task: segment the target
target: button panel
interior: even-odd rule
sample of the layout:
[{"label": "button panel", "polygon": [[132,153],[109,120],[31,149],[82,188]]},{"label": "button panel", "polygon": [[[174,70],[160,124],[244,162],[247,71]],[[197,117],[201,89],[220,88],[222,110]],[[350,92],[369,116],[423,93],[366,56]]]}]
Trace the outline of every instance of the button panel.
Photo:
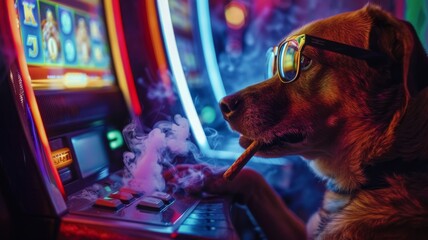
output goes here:
[{"label": "button panel", "polygon": [[121,181],[120,177],[114,178],[111,174],[108,179],[104,179],[69,196],[67,204],[70,213],[88,216],[94,216],[102,218],[119,220],[149,224],[153,226],[171,227],[167,230],[178,233],[187,232],[183,229],[197,229],[205,231],[216,232],[224,228],[230,223],[222,217],[224,206],[218,201],[201,202],[201,198],[178,193],[174,195],[160,191],[146,194],[131,187],[124,187]]},{"label": "button panel", "polygon": [[143,192],[139,191],[129,187],[124,187],[120,188],[121,193],[122,192],[126,192],[131,194],[136,198],[143,196]]},{"label": "button panel", "polygon": [[121,202],[125,204],[129,204],[134,198],[132,194],[130,193],[119,191],[120,192],[116,192],[109,195],[110,198],[117,199],[121,201]]},{"label": "button panel", "polygon": [[165,206],[164,202],[160,199],[152,197],[142,197],[139,202],[138,201],[137,207],[144,210],[157,211],[159,211],[166,207]]},{"label": "button panel", "polygon": [[170,204],[171,203],[175,200],[170,194],[162,192],[157,191],[157,192],[152,193],[151,196],[152,197],[160,199],[166,204]]},{"label": "button panel", "polygon": [[225,208],[224,204],[221,202],[201,202],[191,213],[185,220],[182,224],[177,231],[178,235],[182,235],[184,240],[188,235],[190,239],[195,239],[194,236],[199,236],[204,239],[223,239],[227,236],[234,233],[233,228],[231,228],[224,212]]},{"label": "button panel", "polygon": [[117,210],[124,206],[123,205],[121,201],[117,199],[107,198],[99,198],[95,201],[94,206],[99,207],[115,210]]}]

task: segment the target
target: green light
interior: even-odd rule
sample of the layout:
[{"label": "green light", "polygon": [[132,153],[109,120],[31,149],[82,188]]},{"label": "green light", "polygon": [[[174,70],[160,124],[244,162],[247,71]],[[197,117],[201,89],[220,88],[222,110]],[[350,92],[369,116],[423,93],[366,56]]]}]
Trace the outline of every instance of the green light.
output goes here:
[{"label": "green light", "polygon": [[201,113],[201,118],[204,123],[210,124],[214,122],[216,118],[216,113],[214,109],[210,106],[206,106],[202,108]]},{"label": "green light", "polygon": [[107,192],[111,192],[113,190],[109,187],[111,186],[104,186],[104,188]]},{"label": "green light", "polygon": [[118,148],[122,146],[123,146],[124,142],[121,132],[117,130],[111,130],[107,132],[107,138],[109,142],[109,147],[113,150]]},{"label": "green light", "polygon": [[405,19],[413,24],[418,36],[420,39],[426,50],[428,50],[428,29],[427,31],[428,23],[428,3],[425,1],[408,1],[404,4],[406,4],[405,11]]}]

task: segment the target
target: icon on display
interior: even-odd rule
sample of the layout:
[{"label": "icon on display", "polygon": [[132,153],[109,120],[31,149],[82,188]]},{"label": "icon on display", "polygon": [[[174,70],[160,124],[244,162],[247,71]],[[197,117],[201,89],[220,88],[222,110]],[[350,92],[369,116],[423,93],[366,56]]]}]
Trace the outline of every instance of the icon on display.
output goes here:
[{"label": "icon on display", "polygon": [[44,50],[46,61],[54,63],[59,61],[60,57],[61,48],[61,44],[59,32],[59,28],[55,16],[55,7],[47,4],[41,4],[40,9],[41,7],[41,14],[42,22],[41,20],[42,40],[42,46]]}]

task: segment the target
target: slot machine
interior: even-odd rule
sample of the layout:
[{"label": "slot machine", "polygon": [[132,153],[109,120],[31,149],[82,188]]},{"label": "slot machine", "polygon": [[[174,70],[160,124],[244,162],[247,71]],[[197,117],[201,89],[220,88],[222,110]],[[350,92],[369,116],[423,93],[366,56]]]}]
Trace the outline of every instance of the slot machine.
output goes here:
[{"label": "slot machine", "polygon": [[[0,205],[2,212],[0,220],[4,229],[5,238],[77,239],[84,238],[131,239],[239,239],[230,215],[231,203],[228,199],[213,197],[204,198],[161,192],[147,194],[131,188],[125,188],[122,183],[123,155],[127,148],[121,132],[128,123],[144,114],[144,102],[139,100],[129,60],[122,22],[123,12],[119,1],[84,0],[78,1],[54,0],[18,0],[0,2],[1,81],[0,105],[3,113],[1,118],[0,175]],[[147,67],[159,69],[163,63],[157,60],[157,65]]]}]

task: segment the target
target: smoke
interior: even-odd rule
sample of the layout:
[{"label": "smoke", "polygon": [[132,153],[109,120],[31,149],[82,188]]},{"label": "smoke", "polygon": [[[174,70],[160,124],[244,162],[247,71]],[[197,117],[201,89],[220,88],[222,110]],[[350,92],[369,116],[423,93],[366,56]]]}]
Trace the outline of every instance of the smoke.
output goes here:
[{"label": "smoke", "polygon": [[[162,174],[165,169],[175,170],[175,163],[194,162],[201,157],[199,150],[190,140],[189,124],[187,120],[179,115],[174,115],[174,121],[161,121],[155,124],[152,130],[147,134],[144,133],[139,123],[135,121],[126,126],[123,131],[123,134],[130,151],[123,154],[123,159],[125,167],[123,182],[124,185],[145,193],[149,194],[155,191],[163,191],[165,188],[165,181]],[[192,170],[192,175],[180,176],[176,182],[179,188],[187,187],[186,184],[190,184],[195,181],[199,182],[203,179],[203,174],[196,170]]]},{"label": "smoke", "polygon": [[157,83],[150,86],[147,92],[147,97],[151,100],[156,100],[161,101],[164,99],[170,99],[175,100],[175,96],[173,91],[172,90],[172,89],[165,87],[164,83],[160,82],[161,83]]},{"label": "smoke", "polygon": [[207,137],[208,142],[212,149],[218,149],[218,148],[220,145],[221,141],[225,140],[221,138],[217,130],[213,128],[207,128],[209,127],[205,128],[204,127],[204,132]]},{"label": "smoke", "polygon": [[147,78],[139,77],[136,82],[139,86],[139,88],[146,89],[148,99],[161,102],[167,101],[172,102],[176,101],[176,95],[171,85],[164,83],[166,82],[170,82],[173,77],[172,73],[168,70],[160,70],[156,73],[151,72],[147,67],[143,69]]}]

